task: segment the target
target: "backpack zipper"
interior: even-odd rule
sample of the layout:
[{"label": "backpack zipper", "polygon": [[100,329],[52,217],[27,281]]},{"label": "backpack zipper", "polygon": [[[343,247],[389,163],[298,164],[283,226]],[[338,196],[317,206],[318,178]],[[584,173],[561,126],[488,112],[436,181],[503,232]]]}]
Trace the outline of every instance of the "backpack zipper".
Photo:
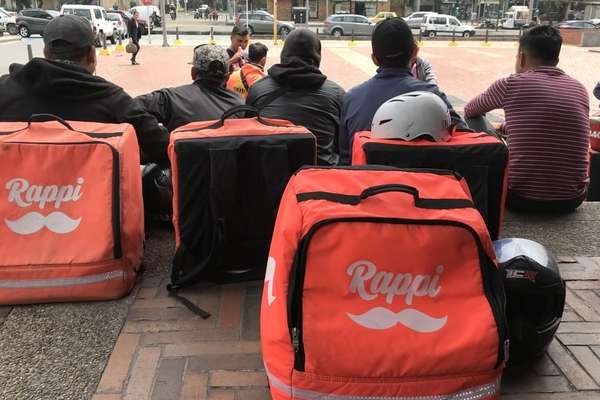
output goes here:
[{"label": "backpack zipper", "polygon": [[303,294],[306,269],[306,261],[309,243],[312,238],[321,227],[334,223],[357,222],[365,222],[407,225],[429,225],[452,226],[465,229],[473,236],[478,247],[480,269],[482,276],[484,293],[492,310],[498,333],[498,355],[495,368],[507,361],[508,335],[505,317],[505,298],[499,271],[493,267],[493,262],[484,251],[479,237],[472,227],[460,222],[448,220],[417,220],[397,218],[369,217],[349,217],[322,220],[312,226],[305,236],[301,240],[297,249],[290,274],[288,298],[288,328],[294,350],[294,370],[305,372],[305,353],[302,328],[303,324],[302,316]]}]

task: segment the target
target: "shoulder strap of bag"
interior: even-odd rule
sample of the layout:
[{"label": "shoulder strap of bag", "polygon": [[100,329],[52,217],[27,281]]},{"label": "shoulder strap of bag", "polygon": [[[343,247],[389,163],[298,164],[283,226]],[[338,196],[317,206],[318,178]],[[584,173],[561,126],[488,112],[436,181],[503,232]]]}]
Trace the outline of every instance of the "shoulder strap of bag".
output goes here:
[{"label": "shoulder strap of bag", "polygon": [[250,87],[246,79],[245,73],[244,75],[242,68],[241,70],[240,68],[240,79],[247,93],[249,91]]}]

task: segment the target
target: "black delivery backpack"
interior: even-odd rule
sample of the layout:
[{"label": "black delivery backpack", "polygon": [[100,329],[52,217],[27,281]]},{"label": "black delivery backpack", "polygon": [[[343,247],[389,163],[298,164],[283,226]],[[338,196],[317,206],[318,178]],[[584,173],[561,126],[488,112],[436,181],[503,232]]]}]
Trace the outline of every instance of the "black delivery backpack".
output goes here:
[{"label": "black delivery backpack", "polygon": [[[301,166],[316,164],[316,139],[310,131],[287,121],[261,118],[256,109],[246,106],[237,106],[224,113],[220,120],[190,123],[175,130],[170,137],[169,152],[173,181],[173,219],[176,237],[176,253],[174,258],[169,292],[187,305],[190,309],[206,318],[208,314],[203,312],[188,301],[176,295],[179,288],[201,282],[223,283],[247,280],[263,279],[273,230],[280,200],[289,179]],[[253,118],[227,119],[244,112]]]},{"label": "black delivery backpack", "polygon": [[507,186],[508,148],[502,140],[486,133],[462,132],[454,131],[448,141],[438,142],[422,139],[407,141],[399,139],[387,139],[373,138],[370,132],[360,132],[355,135],[352,153],[352,165],[374,164],[392,166],[400,168],[430,168],[456,171],[466,179],[475,205],[483,217],[493,241],[500,237]]}]

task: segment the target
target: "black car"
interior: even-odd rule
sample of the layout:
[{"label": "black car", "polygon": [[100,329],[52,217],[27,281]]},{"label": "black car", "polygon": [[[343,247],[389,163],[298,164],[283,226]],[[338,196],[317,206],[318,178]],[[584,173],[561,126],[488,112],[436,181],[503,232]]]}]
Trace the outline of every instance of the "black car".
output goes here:
[{"label": "black car", "polygon": [[[126,11],[120,10],[107,10],[108,13],[117,13],[121,15],[124,20],[127,25],[132,17],[132,14]],[[148,27],[146,21],[138,20],[138,23],[140,27],[141,33],[143,35],[147,35],[148,33]]]},{"label": "black car", "polygon": [[23,37],[28,37],[33,34],[42,34],[47,24],[54,18],[55,14],[47,10],[37,9],[27,9],[20,11],[16,18],[16,23],[19,35]]}]

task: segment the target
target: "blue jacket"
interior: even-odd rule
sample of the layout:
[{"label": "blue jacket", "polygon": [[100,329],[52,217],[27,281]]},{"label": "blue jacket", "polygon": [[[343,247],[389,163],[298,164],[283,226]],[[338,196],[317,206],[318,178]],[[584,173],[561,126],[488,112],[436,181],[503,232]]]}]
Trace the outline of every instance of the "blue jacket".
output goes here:
[{"label": "blue jacket", "polygon": [[453,110],[444,93],[440,91],[437,85],[421,81],[413,77],[409,68],[403,68],[387,67],[378,69],[377,74],[372,78],[348,91],[344,97],[341,118],[341,123],[339,140],[340,164],[350,164],[353,139],[356,132],[370,130],[373,116],[381,104],[394,97],[406,93],[416,91],[425,91],[435,93],[445,101],[449,108],[453,124],[458,125],[462,128],[468,128],[463,119]]}]

